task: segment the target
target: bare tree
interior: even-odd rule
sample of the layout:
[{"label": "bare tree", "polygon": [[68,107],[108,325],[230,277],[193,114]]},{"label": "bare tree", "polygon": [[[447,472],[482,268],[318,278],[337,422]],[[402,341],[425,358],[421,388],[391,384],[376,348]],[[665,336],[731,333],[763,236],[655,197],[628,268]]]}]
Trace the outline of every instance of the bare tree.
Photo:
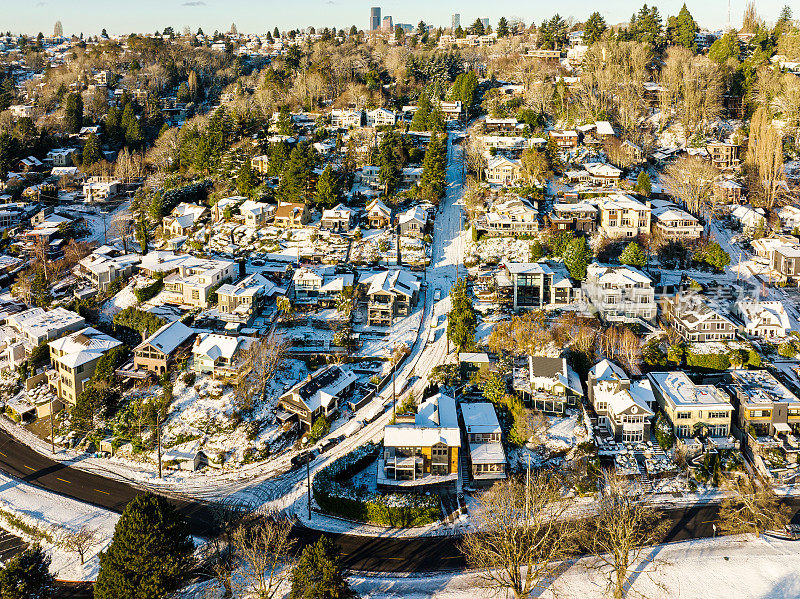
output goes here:
[{"label": "bare tree", "polygon": [[615,475],[606,475],[604,482],[604,488],[597,502],[597,515],[588,521],[589,530],[584,537],[588,543],[590,551],[598,558],[587,566],[597,570],[606,577],[610,594],[616,599],[622,599],[625,594],[625,585],[631,572],[639,563],[647,546],[660,541],[668,525],[656,510],[647,503],[646,498],[635,484]]},{"label": "bare tree", "polygon": [[290,574],[291,554],[295,542],[289,538],[292,523],[286,518],[272,514],[268,514],[241,526],[233,534],[234,547],[239,560],[240,568],[238,572],[245,583],[244,587],[254,590],[259,599],[272,599]]},{"label": "bare tree", "polygon": [[710,162],[697,157],[684,157],[667,166],[661,180],[666,190],[674,197],[683,202],[688,211],[703,214],[707,211],[712,196],[713,179],[717,176],[717,171]]},{"label": "bare tree", "polygon": [[283,362],[289,348],[289,341],[280,334],[273,332],[269,336],[254,343],[243,353],[239,366],[239,370],[234,397],[235,404],[241,409],[247,411],[262,400],[268,385]]},{"label": "bare tree", "polygon": [[726,481],[724,487],[728,494],[721,504],[719,514],[720,529],[723,534],[749,534],[760,535],[769,530],[781,529],[788,523],[790,515],[789,507],[782,505],[768,481],[764,480],[755,481],[749,476],[743,475],[730,478]]},{"label": "bare tree", "polygon": [[99,538],[99,530],[84,524],[78,530],[64,529],[59,536],[57,543],[59,547],[68,552],[75,553],[79,555],[81,565],[85,564],[85,556],[92,548],[98,544]]},{"label": "bare tree", "polygon": [[129,210],[122,210],[116,214],[110,224],[110,228],[111,232],[119,237],[122,242],[124,251],[127,255],[128,249],[128,243],[132,238],[134,231],[134,220],[133,216]]},{"label": "bare tree", "polygon": [[239,561],[234,540],[234,535],[246,519],[252,517],[253,511],[252,505],[235,500],[230,499],[212,504],[210,508],[211,519],[210,526],[217,533],[212,535],[211,546],[212,571],[223,587],[225,597],[231,597],[233,593],[233,575],[239,565]]},{"label": "bare tree", "polygon": [[531,474],[528,484],[511,479],[496,483],[480,500],[480,507],[476,514],[476,531],[465,535],[461,548],[470,566],[478,570],[478,577],[485,586],[500,592],[512,593],[516,599],[526,599],[539,589],[544,589],[559,567],[559,562],[574,553],[577,526],[564,515],[570,504],[562,498],[562,484],[559,479],[544,473]]},{"label": "bare tree", "polygon": [[496,352],[503,352],[518,356],[536,354],[546,349],[552,339],[549,327],[547,323],[544,311],[538,310],[519,316],[514,316],[512,320],[499,323],[491,333],[488,342],[489,348]]},{"label": "bare tree", "polygon": [[784,188],[786,181],[783,154],[783,141],[782,137],[773,124],[771,114],[767,108],[760,106],[755,112],[751,121],[751,133],[746,158],[746,164],[750,181],[750,188],[757,192],[761,205],[768,209],[772,209],[775,205],[778,195]]}]

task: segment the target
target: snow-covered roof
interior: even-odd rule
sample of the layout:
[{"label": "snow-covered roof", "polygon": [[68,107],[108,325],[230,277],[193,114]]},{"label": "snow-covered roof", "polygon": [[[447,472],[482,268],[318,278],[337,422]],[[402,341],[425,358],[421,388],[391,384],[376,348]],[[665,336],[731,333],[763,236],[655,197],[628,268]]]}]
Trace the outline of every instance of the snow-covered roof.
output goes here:
[{"label": "snow-covered roof", "polygon": [[460,430],[458,425],[455,402],[452,397],[439,393],[425,400],[419,407],[416,415],[414,424],[403,424],[387,425],[384,430],[384,445],[388,447],[402,447],[406,446],[423,447],[430,447],[438,443],[443,443],[449,446],[460,446]]},{"label": "snow-covered roof", "polygon": [[13,315],[8,318],[8,323],[19,331],[35,339],[39,339],[54,331],[61,331],[83,325],[85,321],[83,317],[62,307],[57,307],[49,311],[36,307]]},{"label": "snow-covered roof", "polygon": [[247,348],[257,340],[249,337],[238,337],[209,333],[202,333],[197,336],[196,342],[192,350],[193,354],[199,356],[205,356],[215,361],[220,358],[224,358],[230,362],[239,350]]},{"label": "snow-covered roof", "polygon": [[610,122],[608,121],[598,121],[595,123],[597,132],[600,135],[615,135],[615,132]]},{"label": "snow-covered roof", "polygon": [[376,198],[366,207],[367,211],[371,214],[376,212],[382,215],[387,217],[391,215],[391,211],[381,200]]},{"label": "snow-covered roof", "polygon": [[621,194],[613,194],[606,197],[600,198],[598,200],[599,205],[604,209],[630,210],[643,211],[650,211],[651,208],[629,195]]},{"label": "snow-covered roof", "polygon": [[399,215],[399,224],[404,224],[413,221],[417,221],[423,223],[423,224],[427,222],[427,213],[421,206],[415,206],[404,212]]},{"label": "snow-covered roof", "polygon": [[323,407],[327,409],[333,400],[337,398],[340,393],[355,382],[359,377],[350,370],[337,365],[329,365],[322,367],[310,375],[308,379],[296,385],[292,391],[299,396],[311,412]]},{"label": "snow-covered roof", "polygon": [[649,406],[654,404],[655,400],[650,381],[646,380],[632,382],[629,389],[625,389],[614,382],[603,380],[594,385],[593,396],[595,402],[605,402],[609,411],[614,414],[620,414],[629,410],[636,413],[641,411],[644,416],[649,417],[655,415]]},{"label": "snow-covered roof", "polygon": [[164,325],[135,348],[138,349],[146,345],[152,345],[162,352],[167,355],[171,354],[174,350],[192,336],[195,331],[178,320]]},{"label": "snow-covered roof", "polygon": [[366,294],[369,295],[380,292],[385,292],[393,294],[401,294],[407,297],[412,297],[420,288],[420,283],[415,276],[405,271],[399,270],[394,271],[383,271],[372,275],[360,282],[368,287]]},{"label": "snow-covered roof", "polygon": [[734,308],[736,312],[742,319],[747,329],[757,329],[761,327],[778,328],[783,334],[787,334],[791,329],[791,323],[782,301],[747,301],[741,300],[735,303]]},{"label": "snow-covered roof", "polygon": [[474,464],[492,464],[505,463],[506,457],[501,443],[482,443],[478,444],[470,444],[470,461]]},{"label": "snow-covered roof", "polygon": [[592,367],[589,372],[593,375],[594,379],[598,381],[619,381],[628,380],[628,378],[624,371],[615,363],[607,359],[603,359]]},{"label": "snow-covered roof", "polygon": [[641,283],[651,284],[652,282],[650,278],[639,270],[633,267],[627,265],[615,266],[606,266],[595,263],[591,263],[587,268],[587,279],[596,278],[599,283],[608,283],[614,286],[634,285]]},{"label": "snow-covered roof", "polygon": [[488,402],[482,402],[478,403],[462,403],[461,408],[465,427],[467,433],[501,433],[501,428],[495,410],[492,404]]},{"label": "snow-covered roof", "polygon": [[74,368],[97,359],[110,350],[122,345],[121,342],[91,327],[87,327],[81,330],[51,342],[49,346],[61,354],[56,359],[67,367]]},{"label": "snow-covered roof", "polygon": [[681,371],[672,372],[652,372],[647,375],[649,379],[668,403],[674,408],[700,408],[705,409],[732,410],[732,406],[728,395],[713,385],[696,385],[691,381],[686,373]]}]

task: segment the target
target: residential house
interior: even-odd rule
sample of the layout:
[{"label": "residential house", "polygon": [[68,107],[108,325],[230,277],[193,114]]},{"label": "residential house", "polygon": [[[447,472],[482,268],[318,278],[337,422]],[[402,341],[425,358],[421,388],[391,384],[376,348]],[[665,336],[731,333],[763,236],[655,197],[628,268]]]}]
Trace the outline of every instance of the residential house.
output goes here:
[{"label": "residential house", "polygon": [[49,151],[45,159],[45,163],[47,163],[54,167],[70,167],[74,166],[73,158],[79,151],[75,148],[57,148]]},{"label": "residential house", "polygon": [[691,342],[702,342],[732,340],[736,338],[737,324],[720,310],[708,303],[707,299],[697,294],[679,292],[673,297],[666,297],[663,304],[664,314],[684,340]]},{"label": "residential house", "polygon": [[438,103],[446,122],[455,121],[461,119],[462,113],[462,105],[461,101],[448,102],[444,101],[439,101]]},{"label": "residential house", "polygon": [[18,338],[26,348],[28,353],[42,343],[59,338],[67,333],[76,331],[85,327],[85,319],[79,315],[62,307],[58,307],[47,311],[40,307],[36,307],[7,316],[6,322],[16,333]]},{"label": "residential house", "polygon": [[370,228],[380,229],[390,226],[391,222],[391,211],[381,200],[376,198],[369,203],[366,208],[368,221]]},{"label": "residential house", "polygon": [[738,168],[740,164],[739,155],[739,147],[737,144],[718,142],[707,144],[706,149],[713,165],[721,170],[729,170]]},{"label": "residential house", "polygon": [[278,414],[279,419],[286,421],[291,417],[298,420],[302,429],[309,430],[319,417],[331,418],[355,388],[359,377],[350,370],[335,364],[322,367],[311,374],[303,381],[297,384],[279,398],[277,408],[285,414]]},{"label": "residential house", "polygon": [[478,231],[491,236],[518,235],[532,235],[539,231],[538,212],[528,200],[515,195],[495,200],[492,204],[491,209],[488,213],[477,219],[474,225]]},{"label": "residential house", "polygon": [[474,137],[483,152],[491,152],[492,148],[506,155],[515,157],[519,157],[524,150],[533,146],[533,140],[520,136],[496,135],[483,135]]},{"label": "residential house", "polygon": [[208,212],[207,207],[186,203],[181,203],[173,209],[170,215],[163,218],[163,231],[173,237],[177,237],[187,235],[191,229],[195,227],[199,222]]},{"label": "residential house", "polygon": [[50,357],[53,370],[48,373],[49,386],[56,396],[66,404],[75,405],[78,398],[93,375],[96,367],[101,358],[112,349],[122,346],[121,342],[91,327],[87,327],[55,340],[49,343]]},{"label": "residential house", "polygon": [[353,127],[361,127],[363,122],[364,113],[360,110],[341,110],[335,109],[331,111],[331,126],[335,128],[346,129]]},{"label": "residential house", "polygon": [[235,262],[223,260],[202,259],[189,256],[178,264],[177,272],[164,277],[164,289],[171,293],[167,296],[167,301],[181,305],[203,308],[208,308],[212,291],[226,282],[234,280],[238,273],[238,266]]},{"label": "residential house", "polygon": [[718,179],[713,184],[713,192],[716,203],[723,206],[737,204],[741,203],[743,186],[737,182],[731,179]]},{"label": "residential house", "polygon": [[359,282],[365,289],[365,294],[367,298],[367,326],[391,326],[394,318],[398,316],[410,316],[413,306],[417,303],[420,287],[420,283],[415,276],[406,271],[400,270],[384,271],[372,275]]},{"label": "residential house", "polygon": [[301,228],[310,222],[310,213],[307,205],[304,203],[280,202],[275,213],[274,222],[275,226],[286,228]]},{"label": "residential house", "polygon": [[269,161],[269,155],[259,155],[251,158],[251,168],[257,172],[261,175],[266,175],[268,171]]},{"label": "residential house", "polygon": [[494,363],[488,353],[482,352],[462,352],[458,354],[459,362],[459,370],[462,380],[469,381],[477,381],[481,382],[486,380],[492,372]]},{"label": "residential house", "polygon": [[743,231],[748,234],[752,234],[759,229],[764,229],[766,226],[766,214],[763,208],[755,208],[745,205],[739,205],[731,211],[731,218],[739,223]]},{"label": "residential house", "polygon": [[292,294],[295,302],[299,304],[307,304],[324,306],[334,305],[343,289],[354,286],[354,275],[349,273],[337,274],[333,267],[309,268],[301,267],[294,272],[292,283]]},{"label": "residential house", "polygon": [[105,247],[106,252],[103,248],[99,248],[84,258],[80,260],[73,270],[74,274],[89,281],[93,287],[102,292],[107,291],[111,283],[120,277],[129,277],[133,274],[135,266],[140,262],[140,256],[134,253],[122,255],[115,255],[119,253],[110,248]]},{"label": "residential house", "polygon": [[672,425],[674,434],[681,439],[692,438],[702,433],[717,440],[717,444],[726,444],[725,438],[730,435],[733,412],[734,408],[728,396],[725,392],[713,385],[695,385],[684,371],[673,372],[650,372],[647,376],[651,383],[654,395],[660,408]]},{"label": "residential house", "polygon": [[274,215],[275,207],[269,204],[247,200],[239,206],[239,213],[244,219],[245,225],[250,227],[257,228],[263,225]]},{"label": "residential house", "polygon": [[354,219],[353,211],[341,203],[333,208],[329,209],[323,211],[322,218],[319,226],[320,230],[328,230],[339,233],[346,233],[350,231],[352,227]]},{"label": "residential house", "polygon": [[587,163],[583,165],[585,170],[589,175],[589,179],[592,185],[603,187],[618,187],[620,178],[622,174],[622,170],[610,164],[597,162],[599,163]]},{"label": "residential house", "polygon": [[229,379],[237,377],[245,365],[247,351],[255,344],[259,343],[257,339],[244,336],[232,336],[213,333],[201,333],[196,336],[191,352],[192,356],[192,369],[197,373],[206,373],[217,379]]},{"label": "residential house", "polygon": [[498,155],[493,157],[489,160],[485,169],[486,181],[491,184],[500,185],[514,185],[522,180],[522,167],[519,161],[510,159],[502,155]]},{"label": "residential house", "polygon": [[217,307],[220,317],[224,321],[232,323],[247,324],[260,313],[266,298],[285,293],[284,289],[278,287],[260,273],[253,273],[235,284],[223,284],[217,291]]},{"label": "residential house", "polygon": [[231,197],[220,198],[211,208],[211,213],[212,221],[215,223],[222,221],[225,217],[226,209],[230,215],[233,216],[235,209],[248,199],[244,196],[229,196]]},{"label": "residential house", "polygon": [[[731,394],[737,416],[737,426],[745,438],[751,437],[758,445],[760,441],[759,437],[771,437],[779,434],[792,435],[800,435],[800,399],[767,370],[750,370],[738,369],[726,372],[727,388]],[[764,446],[772,445],[767,441]]]},{"label": "residential house", "polygon": [[551,226],[559,230],[567,230],[579,232],[591,233],[597,231],[598,209],[594,204],[588,202],[570,203],[561,203],[555,202],[552,207],[552,211],[547,216]]},{"label": "residential house", "polygon": [[583,293],[604,320],[612,322],[625,322],[634,323],[641,320],[652,321],[657,316],[657,307],[655,301],[652,280],[637,269],[627,266],[605,266],[593,263],[588,266],[586,279],[582,285]]},{"label": "residential house", "polygon": [[368,110],[366,113],[366,121],[367,127],[390,126],[394,126],[397,122],[397,114],[390,110],[382,108],[378,108],[373,110]]},{"label": "residential house", "polygon": [[506,478],[506,458],[501,439],[501,428],[493,405],[487,401],[478,403],[461,403],[461,409],[464,429],[469,450],[470,471],[472,483],[476,486],[485,486],[490,485],[499,480]]},{"label": "residential house", "polygon": [[598,208],[600,213],[600,230],[609,238],[626,237],[635,237],[640,234],[649,234],[651,226],[651,207],[649,203],[643,204],[629,195],[616,194],[597,199]]},{"label": "residential house", "polygon": [[784,230],[789,231],[800,228],[800,207],[793,205],[789,205],[778,208],[776,211],[780,219]]},{"label": "residential house", "polygon": [[404,167],[401,171],[401,175],[400,182],[403,187],[411,187],[421,183],[423,171],[422,167]]},{"label": "residential house", "polygon": [[514,311],[552,307],[568,305],[581,298],[581,291],[579,286],[573,283],[563,262],[551,260],[542,260],[534,263],[518,263],[508,262],[503,265],[512,284],[513,301],[512,305]]},{"label": "residential house", "polygon": [[186,347],[188,341],[194,336],[195,331],[178,320],[165,324],[134,348],[134,369],[141,369],[150,371],[160,375],[167,372],[175,362],[175,358],[181,349]]},{"label": "residential house", "polygon": [[560,150],[569,150],[577,148],[579,139],[579,136],[577,132],[573,130],[559,131],[551,130],[549,133],[549,137],[555,141]]},{"label": "residential house", "polygon": [[119,180],[102,177],[92,177],[83,184],[82,192],[87,203],[105,201],[117,196],[121,190],[121,183]]},{"label": "residential house", "polygon": [[461,433],[458,423],[455,399],[440,393],[423,401],[418,407],[416,414],[405,415],[397,414],[396,424],[388,425],[384,428],[383,452],[378,458],[377,477],[378,487],[399,490],[441,489],[457,490],[459,474],[459,452],[461,445]]},{"label": "residential house", "polygon": [[497,118],[487,117],[484,121],[483,125],[487,132],[498,132],[511,133],[516,131],[518,122],[516,118]]},{"label": "residential house", "polygon": [[604,359],[590,369],[587,382],[587,391],[588,399],[598,417],[598,425],[605,428],[614,441],[625,443],[636,443],[649,441],[650,437],[651,420],[654,415],[653,409],[655,399],[650,381],[646,379],[631,381],[621,368],[611,361]]},{"label": "residential house", "polygon": [[652,221],[653,231],[658,233],[667,240],[686,240],[697,239],[702,235],[704,228],[700,223],[698,219],[686,211],[672,205],[666,204],[652,208]]},{"label": "residential house", "polygon": [[579,376],[568,364],[566,358],[560,357],[528,356],[517,361],[513,369],[513,388],[525,402],[535,409],[544,412],[554,414],[563,414],[568,406],[574,406],[584,394]]},{"label": "residential house", "polygon": [[428,218],[428,214],[426,210],[420,206],[415,206],[398,215],[398,227],[400,235],[420,238],[424,236]]},{"label": "residential house", "polygon": [[601,141],[606,141],[612,138],[617,137],[613,127],[609,121],[595,121],[596,134]]},{"label": "residential house", "polygon": [[793,329],[789,318],[782,301],[753,301],[741,300],[734,303],[733,308],[733,314],[743,322],[744,330],[748,335],[768,339],[785,338]]},{"label": "residential house", "polygon": [[774,272],[778,274],[779,278],[783,280],[800,281],[800,244],[789,246],[783,246],[776,248],[772,255],[771,266]]}]

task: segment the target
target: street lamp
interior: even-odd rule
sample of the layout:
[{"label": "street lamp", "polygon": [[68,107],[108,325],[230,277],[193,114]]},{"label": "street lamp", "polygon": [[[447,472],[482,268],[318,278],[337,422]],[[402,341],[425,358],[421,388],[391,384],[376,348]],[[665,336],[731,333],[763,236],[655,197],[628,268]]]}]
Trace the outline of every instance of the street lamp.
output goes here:
[{"label": "street lamp", "polygon": [[310,522],[311,520],[311,498],[310,475],[310,454],[308,448],[309,439],[306,435],[302,439],[302,445],[306,452],[305,459],[306,463],[307,479],[307,489],[308,491],[307,496],[308,516]]}]

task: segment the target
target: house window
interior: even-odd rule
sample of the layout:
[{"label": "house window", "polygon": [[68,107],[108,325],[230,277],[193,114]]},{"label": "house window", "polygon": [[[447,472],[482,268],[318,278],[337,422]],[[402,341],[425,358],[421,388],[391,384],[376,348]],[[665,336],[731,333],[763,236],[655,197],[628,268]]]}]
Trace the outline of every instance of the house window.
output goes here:
[{"label": "house window", "polygon": [[191,295],[192,299],[195,300],[199,300],[199,291],[197,290],[192,290]]},{"label": "house window", "polygon": [[691,419],[692,415],[690,412],[680,412],[676,413],[676,419],[680,420],[681,419]]},{"label": "house window", "polygon": [[728,417],[728,413],[723,411],[719,412],[709,412],[709,416],[708,414],[709,419],[717,419],[724,418]]}]

